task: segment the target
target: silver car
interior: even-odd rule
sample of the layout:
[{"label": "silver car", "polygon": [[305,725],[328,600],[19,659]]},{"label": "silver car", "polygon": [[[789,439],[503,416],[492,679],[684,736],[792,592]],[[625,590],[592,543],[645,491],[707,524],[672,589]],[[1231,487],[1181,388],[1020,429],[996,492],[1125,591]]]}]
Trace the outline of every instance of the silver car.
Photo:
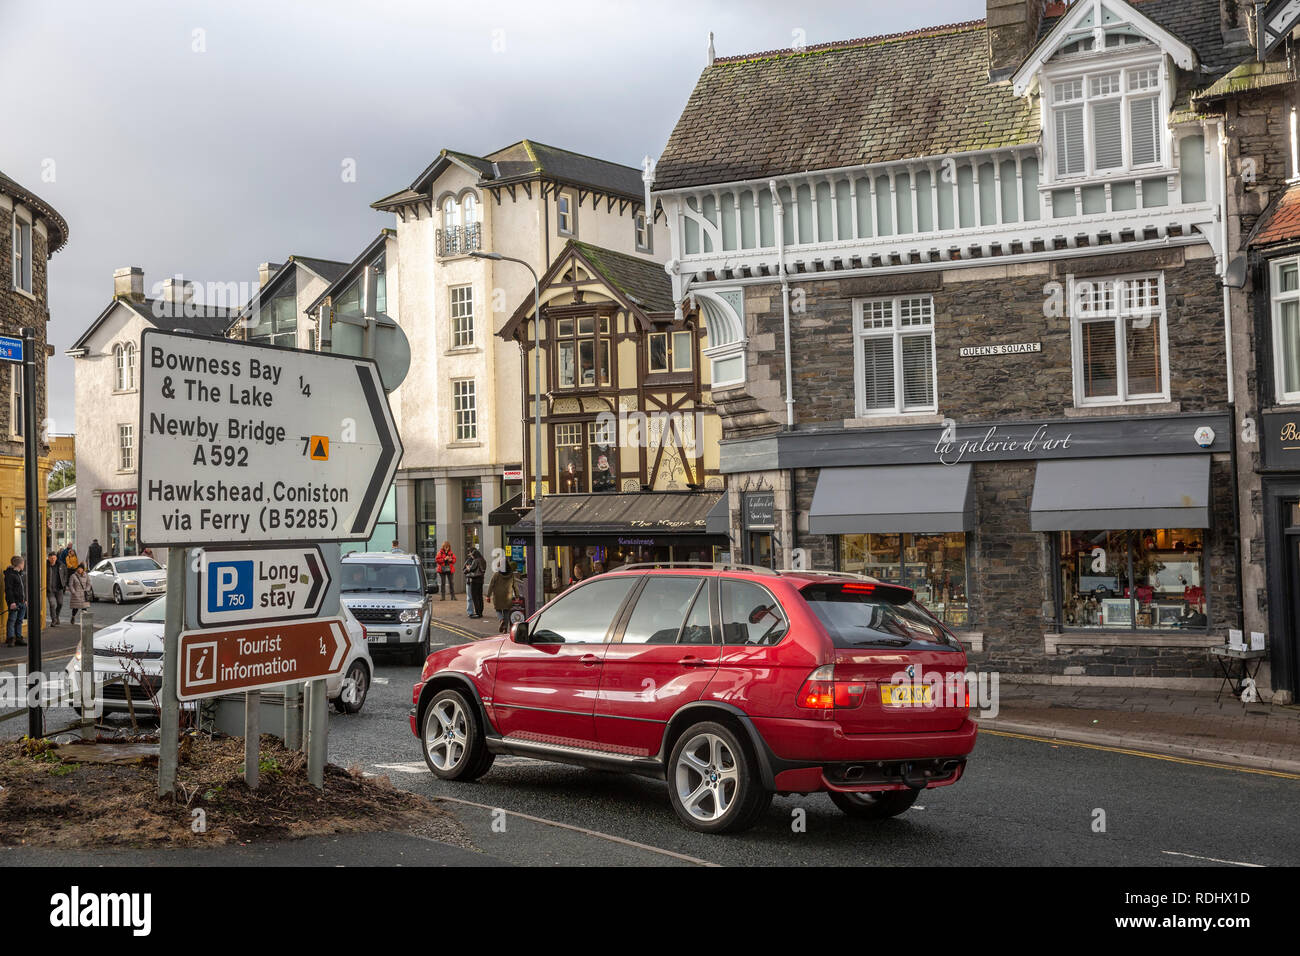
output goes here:
[{"label": "silver car", "polygon": [[93,600],[112,600],[116,604],[153,597],[166,592],[166,570],[151,557],[143,556],[125,556],[102,560],[87,572]]},{"label": "silver car", "polygon": [[[98,702],[103,711],[123,711],[133,708],[138,712],[156,712],[161,689],[166,596],[153,601],[119,621],[94,632],[94,667]],[[344,606],[340,611],[350,635],[351,650],[339,673],[326,678],[327,696],[339,712],[356,713],[361,710],[372,682],[373,668],[366,641],[365,630]],[[65,669],[72,691],[75,706],[80,707],[82,656],[80,645]]]},{"label": "silver car", "polygon": [[420,663],[427,657],[431,610],[428,604],[428,591],[423,569],[416,555],[399,552],[355,552],[342,556],[341,601],[366,628],[367,638],[373,648],[404,653],[414,663]]}]

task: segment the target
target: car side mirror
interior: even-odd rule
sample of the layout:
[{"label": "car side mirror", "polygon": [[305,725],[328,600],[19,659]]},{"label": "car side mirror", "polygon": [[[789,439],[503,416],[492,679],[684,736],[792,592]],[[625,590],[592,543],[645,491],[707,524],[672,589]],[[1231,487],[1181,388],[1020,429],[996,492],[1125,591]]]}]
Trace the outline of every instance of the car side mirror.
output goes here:
[{"label": "car side mirror", "polygon": [[427,584],[424,590],[425,596],[430,596],[437,593],[437,589],[435,585],[431,584]]},{"label": "car side mirror", "polygon": [[520,621],[511,627],[511,641],[518,644],[529,644],[529,630],[527,621]]}]

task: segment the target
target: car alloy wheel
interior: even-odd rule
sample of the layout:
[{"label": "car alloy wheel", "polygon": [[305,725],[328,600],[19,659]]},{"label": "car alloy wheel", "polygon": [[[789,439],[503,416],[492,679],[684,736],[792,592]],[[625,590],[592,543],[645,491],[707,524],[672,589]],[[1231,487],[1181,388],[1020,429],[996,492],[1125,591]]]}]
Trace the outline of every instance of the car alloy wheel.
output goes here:
[{"label": "car alloy wheel", "polygon": [[337,709],[341,712],[355,714],[361,710],[367,697],[369,685],[369,675],[365,664],[358,660],[350,666],[343,680],[339,696],[336,702]]},{"label": "car alloy wheel", "polygon": [[113,587],[113,599],[115,604],[122,605],[124,598],[120,586],[115,584]]},{"label": "car alloy wheel", "polygon": [[731,807],[740,786],[740,772],[735,755],[726,741],[713,733],[699,733],[690,739],[680,752],[674,771],[674,784],[683,808],[695,819],[705,823],[713,823],[722,818]]},{"label": "car alloy wheel", "polygon": [[465,710],[458,700],[449,697],[434,701],[426,715],[424,741],[429,760],[435,769],[448,773],[454,772],[464,759],[467,750],[469,729]]}]

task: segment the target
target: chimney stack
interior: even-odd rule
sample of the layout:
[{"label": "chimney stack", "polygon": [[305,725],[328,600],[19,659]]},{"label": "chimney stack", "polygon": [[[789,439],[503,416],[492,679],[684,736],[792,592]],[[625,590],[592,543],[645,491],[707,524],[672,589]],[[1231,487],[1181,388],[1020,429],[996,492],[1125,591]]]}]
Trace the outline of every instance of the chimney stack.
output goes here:
[{"label": "chimney stack", "polygon": [[986,17],[989,51],[989,76],[993,82],[1002,82],[1010,78],[1036,44],[1044,13],[1045,0],[986,0]]},{"label": "chimney stack", "polygon": [[282,264],[264,262],[258,266],[259,288],[264,288],[278,272],[282,268]]},{"label": "chimney stack", "polygon": [[180,276],[163,280],[161,291],[161,299],[170,304],[188,304],[193,300],[194,292],[194,285],[193,281],[183,280]]},{"label": "chimney stack", "polygon": [[144,290],[144,275],[142,267],[131,267],[118,268],[114,273],[114,298],[127,298],[138,303],[145,301]]}]

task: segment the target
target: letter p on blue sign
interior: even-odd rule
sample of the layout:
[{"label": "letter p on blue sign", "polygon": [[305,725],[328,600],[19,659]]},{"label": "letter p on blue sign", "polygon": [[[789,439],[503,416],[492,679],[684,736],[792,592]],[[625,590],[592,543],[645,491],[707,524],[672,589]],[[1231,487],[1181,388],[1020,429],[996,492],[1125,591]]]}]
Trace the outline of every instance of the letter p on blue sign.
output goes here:
[{"label": "letter p on blue sign", "polygon": [[210,614],[251,608],[253,595],[254,562],[250,560],[243,561],[215,562],[209,566],[207,580],[206,611]]}]

